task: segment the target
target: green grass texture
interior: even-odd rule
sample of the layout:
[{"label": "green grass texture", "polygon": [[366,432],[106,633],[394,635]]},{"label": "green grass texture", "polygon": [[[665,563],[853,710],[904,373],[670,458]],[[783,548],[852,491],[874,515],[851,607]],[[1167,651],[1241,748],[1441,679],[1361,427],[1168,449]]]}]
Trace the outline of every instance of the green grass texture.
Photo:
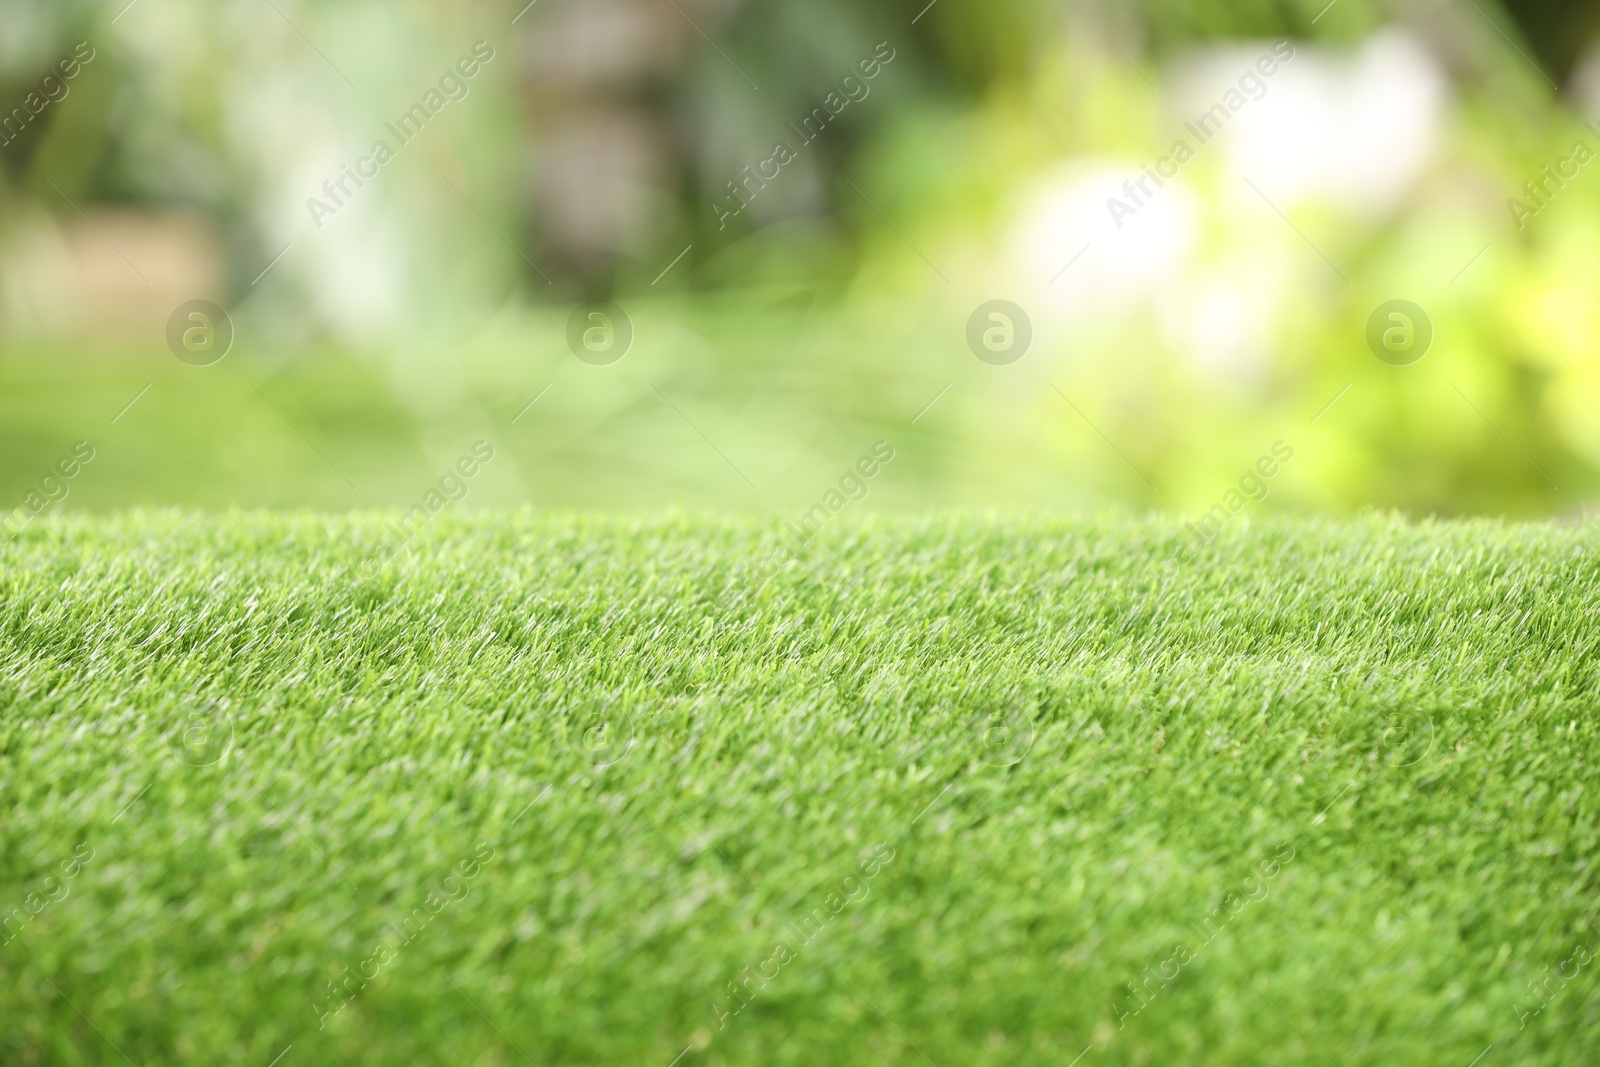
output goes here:
[{"label": "green grass texture", "polygon": [[603,518],[523,512],[440,514],[398,554],[378,560],[390,515],[140,513],[47,517],[0,546],[0,1060],[9,1065],[138,1064],[767,1065],[1574,1064],[1600,1047],[1597,932],[1597,572],[1592,531],[1546,523],[1269,520],[1231,526],[1180,564],[1181,526],[1158,518],[843,517],[789,552],[778,520],[672,515]]}]

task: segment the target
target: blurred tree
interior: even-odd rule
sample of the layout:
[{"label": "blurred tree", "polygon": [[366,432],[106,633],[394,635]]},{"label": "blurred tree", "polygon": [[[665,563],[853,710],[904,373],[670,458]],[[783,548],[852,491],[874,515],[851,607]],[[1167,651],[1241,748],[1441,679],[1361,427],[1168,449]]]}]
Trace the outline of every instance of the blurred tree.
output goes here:
[{"label": "blurred tree", "polygon": [[1559,83],[1565,84],[1580,61],[1600,36],[1600,6],[1584,0],[1505,0],[1505,8],[1528,39],[1535,53]]},{"label": "blurred tree", "polygon": [[[1069,31],[1103,37],[1129,56],[1165,57],[1202,41],[1279,34],[1356,38],[1392,18],[1427,21],[1425,6],[1400,0],[1340,0],[1331,12],[1321,0],[933,0],[897,0],[879,5],[813,0],[802,7],[773,0],[546,0],[528,10],[516,27],[526,136],[518,151],[500,150],[517,181],[506,183],[488,214],[520,216],[534,262],[592,296],[651,280],[665,263],[692,242],[688,266],[705,265],[738,240],[798,224],[847,248],[859,205],[844,179],[862,148],[921,115],[958,112],[1030,83],[1030,73]],[[270,243],[257,234],[264,179],[259,160],[245,160],[223,117],[238,113],[245,88],[224,62],[188,62],[184,92],[173,93],[163,55],[131,44],[121,13],[89,0],[0,0],[0,110],[19,104],[76,40],[92,39],[101,55],[70,108],[50,108],[0,152],[0,182],[60,211],[40,171],[69,193],[93,200],[176,204],[200,210],[217,224],[236,260],[235,278],[250,278]],[[894,50],[894,63],[873,82],[870,98],[845,109],[752,208],[730,221],[715,206],[744,175],[773,151],[881,43]],[[1567,78],[1600,27],[1600,6],[1563,0],[1476,0],[1487,18],[1526,45],[1558,80]],[[301,0],[287,9],[298,19],[317,13],[409,25],[428,21],[420,4],[384,12],[347,0]],[[195,43],[223,41],[228,12],[206,8],[190,15]],[[724,270],[695,274],[706,285],[741,276]]]}]

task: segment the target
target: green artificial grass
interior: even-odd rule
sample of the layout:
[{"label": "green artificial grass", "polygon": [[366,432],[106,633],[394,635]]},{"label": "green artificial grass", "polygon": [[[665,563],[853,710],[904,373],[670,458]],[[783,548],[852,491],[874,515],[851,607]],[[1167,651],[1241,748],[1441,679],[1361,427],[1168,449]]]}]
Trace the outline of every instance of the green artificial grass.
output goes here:
[{"label": "green artificial grass", "polygon": [[791,561],[766,565],[783,527],[757,520],[545,517],[528,514],[440,517],[395,559],[368,568],[385,516],[173,515],[46,519],[0,547],[0,940],[0,1063],[31,1064],[403,1064],[995,1064],[1445,1064],[1573,1064],[1600,1046],[1597,909],[1597,573],[1592,532],[1548,525],[1271,521],[1231,527],[1184,566],[1166,562],[1186,535],[1172,522],[959,517],[835,522]]}]

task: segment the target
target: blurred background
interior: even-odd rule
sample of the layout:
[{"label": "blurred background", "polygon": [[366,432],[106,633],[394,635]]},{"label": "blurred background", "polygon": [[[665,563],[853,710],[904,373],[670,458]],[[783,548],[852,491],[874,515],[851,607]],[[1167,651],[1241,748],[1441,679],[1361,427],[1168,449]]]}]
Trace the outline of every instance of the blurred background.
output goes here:
[{"label": "blurred background", "polygon": [[[1600,6],[1547,0],[874,0],[506,0],[0,0],[0,510],[23,506],[79,440],[94,452],[41,508],[411,506],[480,439],[496,451],[458,507],[709,508],[798,513],[816,503],[880,440],[894,450],[857,508],[1207,509],[1277,444],[1292,451],[1258,507],[1341,513],[1373,505],[1422,514],[1584,515],[1600,461],[1600,29]],[[1433,333],[1422,359],[1398,367],[1368,346],[1369,318],[1397,298],[1423,309]],[[968,339],[975,310],[999,299],[1026,314],[1027,351],[1009,363],[979,358]],[[225,308],[231,341],[217,362],[179,356],[191,300]],[[569,341],[595,326],[626,341],[601,360]]]}]

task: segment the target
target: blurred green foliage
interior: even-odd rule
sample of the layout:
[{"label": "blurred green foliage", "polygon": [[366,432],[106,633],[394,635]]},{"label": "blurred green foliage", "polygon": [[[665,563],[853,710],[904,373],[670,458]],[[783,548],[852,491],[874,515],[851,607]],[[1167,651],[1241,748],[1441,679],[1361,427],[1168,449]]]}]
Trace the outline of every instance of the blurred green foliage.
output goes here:
[{"label": "blurred green foliage", "polygon": [[[521,490],[492,501],[622,508],[671,504],[782,510],[810,505],[841,463],[882,438],[902,451],[868,506],[1123,507],[1204,510],[1275,440],[1290,441],[1298,456],[1261,507],[1340,510],[1373,505],[1423,512],[1579,513],[1593,491],[1600,436],[1587,412],[1597,398],[1600,205],[1587,169],[1520,230],[1506,204],[1588,132],[1581,57],[1591,15],[1528,3],[1508,7],[1242,2],[844,4],[685,4],[679,49],[655,65],[552,84],[574,1],[501,6],[310,2],[264,5],[29,3],[1,2],[0,101],[21,101],[77,39],[98,52],[67,96],[0,152],[0,276],[8,310],[0,341],[0,507],[10,507],[73,439],[111,441],[64,506],[406,504],[466,442],[488,434],[515,457]],[[1288,198],[1259,173],[1255,200],[1232,131],[1187,168],[1144,225],[1092,239],[1059,222],[1063,205],[1106,195],[1163,153],[1196,111],[1192,69],[1252,57],[1284,34],[1339,107],[1402,111],[1403,99],[1363,100],[1363,61],[1414,45],[1444,82],[1415,171],[1371,204],[1314,188]],[[30,326],[36,234],[64,232],[110,208],[202,219],[222,249],[223,275],[209,296],[229,305],[241,340],[217,368],[189,368],[164,351],[165,304],[126,328],[73,329],[100,311],[91,290],[52,293],[65,329]],[[585,205],[530,193],[569,156],[561,130],[635,129],[640,119],[655,153],[652,183],[628,182],[642,220],[594,255],[561,244]],[[454,105],[325,228],[313,227],[304,205],[476,39],[499,50],[463,105]],[[881,43],[897,57],[750,210],[722,229],[712,202]],[[562,340],[573,303],[594,294],[621,300],[638,328],[634,350],[610,369],[576,362]],[[1438,336],[1427,359],[1408,369],[1378,363],[1363,340],[1372,308],[1399,296],[1427,308]],[[1034,349],[1011,368],[982,365],[966,349],[967,316],[996,296],[1019,302],[1035,320]],[[605,185],[598,164],[562,195]],[[634,217],[605,202],[601,223]]]}]

